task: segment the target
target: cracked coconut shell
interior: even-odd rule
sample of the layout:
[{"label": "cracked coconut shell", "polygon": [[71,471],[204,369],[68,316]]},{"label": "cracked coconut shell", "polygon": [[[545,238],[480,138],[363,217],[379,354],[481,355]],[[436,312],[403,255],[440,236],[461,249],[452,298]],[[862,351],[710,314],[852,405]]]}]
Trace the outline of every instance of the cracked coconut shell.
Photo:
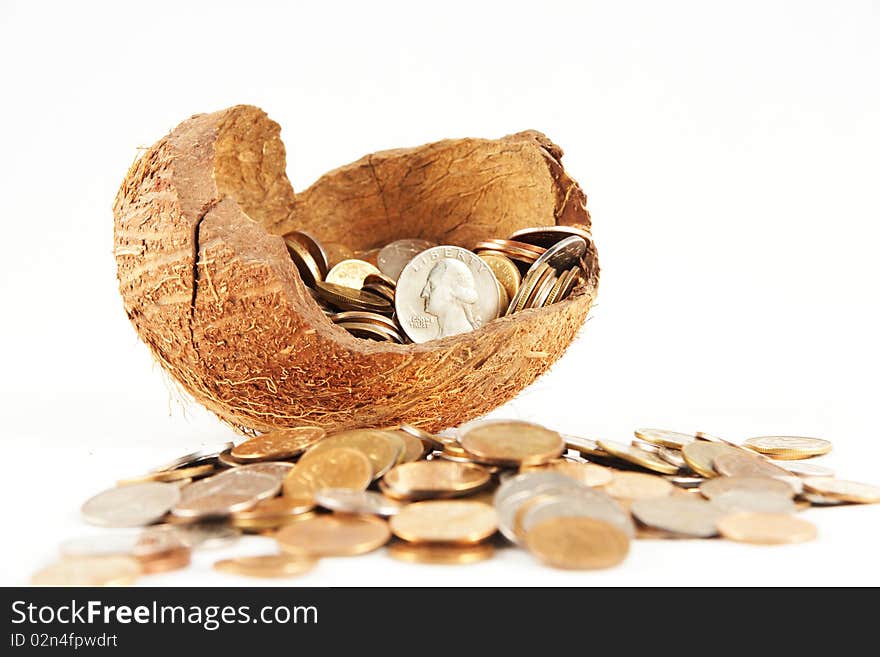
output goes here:
[{"label": "cracked coconut shell", "polygon": [[558,359],[585,321],[599,281],[595,248],[589,244],[586,275],[566,301],[495,320],[475,331],[425,343],[403,345],[359,339],[331,323],[313,300],[288,255],[281,234],[303,229],[324,242],[342,243],[354,249],[370,249],[400,238],[417,237],[470,248],[481,239],[506,236],[523,227],[559,224],[591,225],[584,193],[560,166],[562,151],[540,132],[528,131],[497,139],[454,139],[417,147],[378,152],[328,173],[296,195],[285,173],[285,152],[278,125],[256,106],[240,106],[191,117],[143,153],[126,175],[114,203],[114,241],[120,289],[128,317],[157,360],[196,400],[235,427],[256,432],[311,423],[331,431],[361,426],[388,426],[406,422],[434,431],[481,416],[516,395]]}]

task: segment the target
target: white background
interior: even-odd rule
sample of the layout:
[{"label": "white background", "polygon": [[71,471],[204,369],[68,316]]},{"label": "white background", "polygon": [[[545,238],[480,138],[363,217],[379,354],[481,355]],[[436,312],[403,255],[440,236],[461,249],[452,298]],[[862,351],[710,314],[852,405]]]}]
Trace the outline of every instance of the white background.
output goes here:
[{"label": "white background", "polygon": [[[118,479],[232,434],[204,410],[180,403],[124,316],[114,277],[111,202],[137,147],[150,145],[187,116],[244,102],[261,106],[282,124],[291,181],[301,191],[325,171],[376,150],[459,136],[495,137],[529,128],[541,129],[565,149],[564,163],[587,192],[603,269],[599,301],[581,337],[552,371],[496,415],[528,418],[573,433],[626,440],[638,425],[708,431],[735,439],[776,432],[823,436],[836,446],[826,462],[847,478],[879,483],[878,389],[880,164],[880,7],[872,2],[560,3],[527,3],[194,3],[0,3],[0,147],[0,296],[4,537],[0,544],[0,584],[24,583],[34,570],[53,559],[61,539],[97,533],[77,518],[82,500]],[[763,549],[718,541],[638,542],[624,566],[604,572],[564,573],[537,566],[524,552],[510,550],[491,562],[458,568],[405,565],[378,553],[354,559],[324,560],[313,573],[287,583],[309,585],[880,584],[876,558],[880,534],[880,506],[808,510],[821,535],[813,544]],[[193,569],[142,581],[157,584],[255,584],[211,572],[214,558],[271,549],[268,539],[253,539],[230,551],[200,554]]]}]

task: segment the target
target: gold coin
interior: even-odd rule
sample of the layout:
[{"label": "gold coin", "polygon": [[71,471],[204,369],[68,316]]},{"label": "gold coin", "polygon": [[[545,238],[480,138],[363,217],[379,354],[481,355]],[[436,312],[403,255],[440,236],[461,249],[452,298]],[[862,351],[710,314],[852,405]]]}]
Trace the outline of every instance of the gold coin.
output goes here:
[{"label": "gold coin", "polygon": [[856,503],[880,503],[880,487],[862,483],[825,477],[810,477],[803,480],[804,488],[809,491],[837,501]]},{"label": "gold coin", "polygon": [[348,259],[340,262],[333,266],[328,273],[325,280],[328,283],[358,290],[362,288],[365,278],[370,275],[381,274],[380,270],[372,264],[363,260],[355,259]]},{"label": "gold coin", "polygon": [[743,491],[784,495],[790,498],[794,497],[794,491],[789,484],[784,481],[768,477],[719,476],[705,481],[699,487],[700,493],[709,500],[731,491]]},{"label": "gold coin", "polygon": [[365,322],[343,321],[335,324],[344,329],[356,337],[380,341],[402,344],[404,340],[402,336],[398,331],[390,329],[384,326]]},{"label": "gold coin", "polygon": [[521,311],[526,308],[529,300],[534,294],[537,287],[548,276],[553,275],[554,271],[546,263],[542,263],[538,267],[529,270],[524,278],[518,291],[511,301],[507,310],[506,315],[510,315]]},{"label": "gold coin", "polygon": [[540,280],[533,294],[527,302],[527,308],[540,308],[544,306],[558,279],[555,271],[551,267],[548,275]]},{"label": "gold coin", "polygon": [[560,276],[545,305],[549,305],[555,303],[565,300],[571,293],[577,284],[581,276],[582,271],[580,267],[574,266]]},{"label": "gold coin", "polygon": [[213,568],[222,573],[249,577],[272,578],[281,578],[295,576],[310,571],[319,561],[313,557],[271,554],[269,555],[259,555],[225,559],[214,563]]},{"label": "gold coin", "polygon": [[479,542],[494,534],[497,529],[498,516],[494,508],[486,504],[465,500],[419,502],[405,506],[399,513],[391,518],[390,523],[392,532],[401,539],[412,542],[431,542],[468,544]]},{"label": "gold coin", "polygon": [[647,451],[634,446],[607,440],[598,440],[599,447],[613,456],[660,474],[678,474],[679,468],[663,460],[657,456]]},{"label": "gold coin", "polygon": [[342,310],[354,310],[380,312],[392,312],[392,307],[389,301],[375,294],[361,290],[325,282],[317,281],[313,290],[319,297],[330,304]]},{"label": "gold coin", "polygon": [[412,425],[402,424],[397,428],[401,431],[408,433],[435,448],[442,449],[447,445],[453,445],[458,446],[458,441],[454,438],[449,436],[445,436],[441,434],[432,434]]},{"label": "gold coin", "polygon": [[556,472],[570,477],[588,486],[595,487],[604,486],[612,481],[612,472],[607,468],[595,464],[572,461],[564,459],[558,459],[547,463],[536,465],[525,465],[520,468],[520,472],[549,471]]},{"label": "gold coin", "polygon": [[370,274],[365,277],[364,281],[364,285],[381,285],[391,289],[392,293],[395,291],[397,282],[394,279],[380,272],[379,274]]},{"label": "gold coin", "polygon": [[303,282],[308,286],[314,286],[316,281],[320,281],[323,277],[321,268],[307,248],[296,239],[285,236],[284,238],[288,253],[297,269]]},{"label": "gold coin", "polygon": [[559,457],[565,449],[565,442],[558,433],[538,425],[524,422],[503,420],[485,422],[466,430],[460,438],[461,447],[478,460],[487,462],[491,464],[517,466],[524,464],[539,464]]},{"label": "gold coin", "polygon": [[610,496],[618,500],[628,501],[642,499],[647,499],[671,495],[675,488],[673,484],[659,476],[637,472],[615,471],[611,482],[605,485],[603,489]]},{"label": "gold coin", "polygon": [[142,572],[140,564],[134,557],[113,555],[108,556],[79,557],[62,559],[40,570],[31,577],[31,584],[37,586],[121,586],[133,583]]},{"label": "gold coin", "polygon": [[526,533],[525,540],[526,547],[540,560],[550,566],[565,569],[598,569],[611,567],[619,564],[625,559],[629,551],[629,538],[621,529],[607,522],[583,516],[560,516],[545,520],[537,524]]},{"label": "gold coin", "polygon": [[635,436],[644,441],[671,448],[681,450],[687,444],[696,440],[695,435],[660,429],[642,428],[634,431]]},{"label": "gold coin", "polygon": [[206,476],[214,472],[215,469],[213,464],[203,464],[171,470],[153,472],[138,476],[120,480],[116,483],[121,486],[138,483],[151,482],[162,482],[167,483],[176,482],[180,482],[200,477]]},{"label": "gold coin", "polygon": [[507,294],[509,299],[513,298],[519,289],[521,282],[521,276],[519,270],[512,260],[503,255],[495,254],[483,254],[479,256],[490,268],[501,286]]},{"label": "gold coin", "polygon": [[786,544],[804,542],[812,540],[817,536],[816,526],[805,520],[781,513],[765,513],[739,512],[721,518],[717,524],[722,537],[735,541],[766,545]]},{"label": "gold coin", "polygon": [[389,545],[387,549],[388,555],[398,560],[413,563],[440,565],[462,565],[484,561],[494,556],[495,550],[494,546],[488,542],[466,545],[450,545],[434,543],[418,543],[396,542]]},{"label": "gold coin", "polygon": [[308,512],[313,509],[315,505],[314,501],[310,501],[303,497],[294,497],[284,496],[263,500],[250,509],[233,513],[230,518],[232,526],[243,529],[264,529],[284,525],[293,518]]},{"label": "gold coin", "polygon": [[743,445],[760,453],[782,460],[799,460],[826,454],[832,450],[832,443],[824,439],[794,436],[764,436],[746,439]]},{"label": "gold coin", "polygon": [[250,439],[234,447],[229,454],[232,458],[244,462],[248,462],[272,460],[281,460],[296,457],[310,447],[320,441],[326,436],[326,432],[319,427],[303,426],[304,427],[286,428],[268,432]]},{"label": "gold coin", "polygon": [[397,430],[397,434],[403,439],[404,445],[404,450],[402,454],[398,459],[398,463],[406,463],[418,461],[423,458],[430,448],[424,442],[410,433],[401,430]]},{"label": "gold coin", "polygon": [[373,324],[380,326],[395,332],[398,332],[397,324],[391,319],[383,315],[376,313],[361,311],[347,311],[335,313],[329,317],[334,323],[351,322]]},{"label": "gold coin", "polygon": [[321,280],[326,276],[329,270],[329,263],[327,253],[318,241],[311,234],[301,231],[294,231],[284,235],[283,238],[288,246],[292,240],[305,248],[317,266]]},{"label": "gold coin", "polygon": [[696,440],[684,445],[681,451],[683,457],[690,468],[699,475],[709,478],[717,476],[717,473],[714,467],[715,459],[722,454],[742,451],[725,444],[710,442],[702,440]]},{"label": "gold coin", "polygon": [[395,288],[390,287],[386,285],[378,283],[365,283],[361,289],[366,292],[374,294],[388,301],[392,304],[394,304],[396,296]]},{"label": "gold coin", "polygon": [[608,457],[608,454],[598,446],[598,442],[592,439],[566,434],[561,434],[565,442],[566,447],[576,451],[584,455],[591,456]]},{"label": "gold coin", "polygon": [[437,497],[448,497],[464,495],[484,487],[490,482],[491,476],[489,472],[475,464],[440,460],[408,462],[394,467],[384,476],[383,481],[394,494],[396,498],[415,499],[423,499]]},{"label": "gold coin", "polygon": [[382,476],[397,463],[400,456],[405,450],[405,444],[396,431],[373,429],[356,429],[333,434],[308,450],[301,458],[299,463],[307,462],[324,451],[341,447],[358,450],[368,458],[373,470],[373,478],[377,479]]},{"label": "gold coin", "polygon": [[148,556],[138,556],[136,557],[141,567],[143,574],[156,574],[181,569],[190,565],[191,561],[191,549],[184,546],[162,552],[151,554]]},{"label": "gold coin", "polygon": [[338,447],[324,450],[308,459],[301,459],[288,474],[283,483],[283,495],[302,505],[313,503],[315,491],[322,488],[347,488],[357,490],[365,490],[372,480],[372,469],[369,459],[361,451],[345,447]]},{"label": "gold coin", "polygon": [[391,537],[388,525],[385,521],[375,516],[365,515],[332,514],[317,516],[288,526],[280,530],[275,536],[281,548],[287,553],[320,556],[351,556],[363,554],[374,550],[385,544]]}]

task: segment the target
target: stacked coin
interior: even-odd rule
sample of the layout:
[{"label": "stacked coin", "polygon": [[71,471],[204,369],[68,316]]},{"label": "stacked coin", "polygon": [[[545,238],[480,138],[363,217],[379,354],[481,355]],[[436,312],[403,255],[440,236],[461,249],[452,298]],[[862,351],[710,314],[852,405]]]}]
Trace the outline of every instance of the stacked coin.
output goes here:
[{"label": "stacked coin", "polygon": [[[359,338],[396,343],[423,342],[474,330],[499,317],[532,308],[540,308],[563,300],[569,296],[584,272],[584,258],[591,238],[589,232],[577,226],[554,226],[523,229],[504,239],[489,239],[478,242],[472,251],[453,245],[439,245],[421,238],[396,240],[382,247],[356,253],[334,246],[326,251],[313,236],[297,231],[284,236],[289,255],[319,308],[333,323]],[[339,256],[328,258],[328,250]]]},{"label": "stacked coin", "polygon": [[806,507],[880,502],[880,487],[835,478],[833,472],[813,459],[831,450],[829,442],[809,437],[763,436],[738,443],[708,434],[639,428],[630,443],[565,435],[535,424],[506,420],[475,423],[436,435],[408,425],[387,429],[356,429],[328,435],[318,427],[284,429],[256,436],[236,445],[227,443],[195,451],[92,497],[81,508],[85,521],[107,528],[146,528],[68,541],[61,546],[61,560],[33,575],[34,584],[128,584],[139,576],[187,567],[192,551],[235,541],[241,533],[256,533],[275,538],[276,551],[265,554],[217,561],[217,572],[258,577],[289,577],[312,570],[323,556],[354,556],[386,547],[387,555],[406,562],[461,565],[490,559],[505,542],[529,550],[542,564],[569,569],[609,568],[626,560],[632,539],[725,539],[749,543],[778,544],[812,540],[816,526],[796,515]]}]

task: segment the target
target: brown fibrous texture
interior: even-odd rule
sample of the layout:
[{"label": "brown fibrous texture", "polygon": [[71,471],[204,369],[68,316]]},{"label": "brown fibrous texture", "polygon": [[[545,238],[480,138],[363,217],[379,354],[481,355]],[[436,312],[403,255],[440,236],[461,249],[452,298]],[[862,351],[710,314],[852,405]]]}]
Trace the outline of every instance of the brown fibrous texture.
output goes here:
[{"label": "brown fibrous texture", "polygon": [[326,174],[305,191],[295,194],[285,172],[285,152],[278,125],[257,107],[237,106],[217,112],[192,116],[146,151],[128,171],[114,203],[114,242],[120,289],[127,315],[155,358],[194,398],[231,425],[255,432],[300,425],[319,425],[330,431],[362,426],[389,426],[405,422],[433,431],[478,417],[512,398],[558,359],[584,322],[596,292],[599,269],[594,245],[589,246],[586,275],[567,301],[497,319],[472,332],[421,344],[402,345],[358,339],[331,323],[314,302],[287,253],[282,234],[303,229],[321,240],[364,251],[407,236],[470,248],[481,239],[506,236],[519,228],[568,223],[590,228],[585,195],[559,164],[563,152],[540,132],[526,131],[498,139],[459,139],[375,153]]}]

